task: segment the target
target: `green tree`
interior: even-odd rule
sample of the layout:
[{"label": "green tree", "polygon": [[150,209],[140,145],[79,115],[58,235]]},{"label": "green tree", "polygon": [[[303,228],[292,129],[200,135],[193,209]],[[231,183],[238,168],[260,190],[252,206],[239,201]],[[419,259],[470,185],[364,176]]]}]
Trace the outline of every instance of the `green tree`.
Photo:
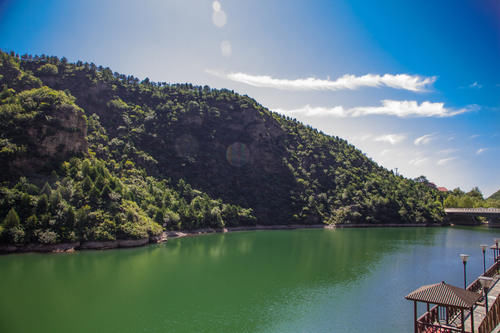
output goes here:
[{"label": "green tree", "polygon": [[58,67],[52,64],[46,64],[42,66],[38,69],[38,71],[39,73],[45,75],[54,75],[54,76],[58,74]]},{"label": "green tree", "polygon": [[91,190],[94,184],[93,183],[89,176],[87,174],[84,179],[81,185],[84,192],[87,192]]},{"label": "green tree", "polygon": [[16,227],[20,226],[20,220],[18,215],[15,209],[13,208],[11,208],[8,213],[3,222],[3,226],[6,228],[9,228]]},{"label": "green tree", "polygon": [[38,215],[45,214],[48,210],[49,206],[49,202],[47,194],[43,193],[39,198],[37,204],[37,213]]}]

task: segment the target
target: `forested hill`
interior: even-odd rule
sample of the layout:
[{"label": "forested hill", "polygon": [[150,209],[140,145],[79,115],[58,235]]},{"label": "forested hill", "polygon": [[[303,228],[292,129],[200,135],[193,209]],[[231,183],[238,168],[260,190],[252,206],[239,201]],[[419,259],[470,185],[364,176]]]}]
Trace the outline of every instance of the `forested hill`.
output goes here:
[{"label": "forested hill", "polygon": [[500,202],[500,190],[498,190],[498,191],[494,193],[489,197],[487,198],[493,200],[499,200]]},{"label": "forested hill", "polygon": [[[244,224],[337,223],[417,223],[441,222],[443,218],[442,199],[437,191],[423,184],[398,176],[379,166],[345,140],[323,134],[290,118],[271,112],[252,99],[224,89],[220,90],[188,84],[156,83],[113,72],[109,69],[82,62],[68,63],[65,58],[16,56],[0,53],[0,115],[1,119],[0,158],[3,185],[0,200],[0,219],[14,207],[20,221],[15,228],[33,233],[54,232],[58,241],[62,241],[61,227],[74,233],[77,239],[99,239],[103,237],[136,237],[123,225],[143,221],[142,235],[158,233],[158,227],[187,229],[200,227]],[[70,213],[71,226],[66,226],[57,218]],[[4,235],[12,218],[12,212],[4,222]]]}]

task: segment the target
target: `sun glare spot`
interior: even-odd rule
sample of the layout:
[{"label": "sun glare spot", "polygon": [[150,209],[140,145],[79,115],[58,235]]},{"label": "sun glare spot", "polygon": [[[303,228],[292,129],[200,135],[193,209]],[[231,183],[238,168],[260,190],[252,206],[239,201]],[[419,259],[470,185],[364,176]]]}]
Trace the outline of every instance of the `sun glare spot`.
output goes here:
[{"label": "sun glare spot", "polygon": [[220,11],[221,9],[221,5],[219,1],[214,1],[212,5],[213,10],[216,12]]},{"label": "sun glare spot", "polygon": [[221,42],[220,47],[222,55],[226,57],[230,57],[232,54],[232,47],[230,42],[226,40],[225,40]]},{"label": "sun glare spot", "polygon": [[219,28],[223,27],[226,23],[227,19],[225,12],[221,10],[217,11],[214,11],[212,16],[212,20],[215,26],[219,27]]},{"label": "sun glare spot", "polygon": [[244,143],[236,142],[235,142],[227,148],[226,153],[226,158],[229,164],[235,167],[241,167],[248,163],[250,157],[250,153],[247,147]]}]

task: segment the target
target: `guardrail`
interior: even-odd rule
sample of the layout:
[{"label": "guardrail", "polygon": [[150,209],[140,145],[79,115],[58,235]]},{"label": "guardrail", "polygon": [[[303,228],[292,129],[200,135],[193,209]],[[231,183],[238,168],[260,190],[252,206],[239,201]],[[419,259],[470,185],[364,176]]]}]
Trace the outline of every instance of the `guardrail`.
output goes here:
[{"label": "guardrail", "polygon": [[[417,333],[443,333],[464,332],[459,328],[440,323],[440,307],[436,305],[426,312],[417,319]],[[488,330],[492,324],[494,329],[500,322],[500,298],[499,296],[495,302],[497,306],[494,310],[492,306],[488,314],[491,318],[486,317],[479,327],[480,330],[483,323],[487,327],[484,331],[478,331],[481,333],[488,333],[492,330]],[[482,276],[492,277],[496,275],[500,266],[500,260],[491,265],[488,269]],[[467,290],[474,292],[481,292],[481,286],[479,277],[467,286]],[[456,309],[449,308],[445,310],[449,318],[460,315],[460,312]],[[450,322],[456,321],[452,319],[448,321]],[[484,323],[488,319],[488,323]],[[493,311],[497,311],[494,314]]]},{"label": "guardrail", "polygon": [[500,322],[500,297],[497,297],[497,298],[494,303],[490,308],[486,316],[481,323],[478,329],[479,333],[491,333]]},{"label": "guardrail", "polygon": [[458,213],[456,214],[464,213],[485,214],[500,214],[500,208],[445,208],[445,213]]}]

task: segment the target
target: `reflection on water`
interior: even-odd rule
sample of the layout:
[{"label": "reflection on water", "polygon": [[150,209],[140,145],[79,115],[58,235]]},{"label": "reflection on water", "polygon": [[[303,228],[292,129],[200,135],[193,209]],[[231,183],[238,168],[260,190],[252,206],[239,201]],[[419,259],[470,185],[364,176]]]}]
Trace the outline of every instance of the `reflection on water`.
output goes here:
[{"label": "reflection on water", "polygon": [[471,254],[469,276],[478,275],[483,266],[479,243],[491,243],[495,230],[472,228],[381,228],[371,229],[309,230],[240,232],[170,240],[166,243],[137,249],[105,251],[93,251],[54,255],[30,254],[0,257],[0,332],[87,332],[92,331],[115,332],[180,332],[203,331],[226,332],[302,332],[323,331],[364,332],[368,325],[374,332],[385,331],[404,332],[411,328],[412,308],[402,297],[422,284],[444,280],[461,286],[462,270],[457,254],[464,252]]}]

